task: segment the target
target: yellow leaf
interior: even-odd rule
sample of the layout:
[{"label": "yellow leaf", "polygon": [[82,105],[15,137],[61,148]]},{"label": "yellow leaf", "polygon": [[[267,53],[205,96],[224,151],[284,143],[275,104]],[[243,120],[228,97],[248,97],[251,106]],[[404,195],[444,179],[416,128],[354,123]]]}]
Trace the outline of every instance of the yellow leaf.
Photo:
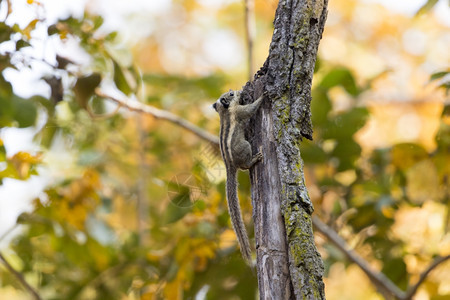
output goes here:
[{"label": "yellow leaf", "polygon": [[212,242],[209,242],[205,240],[203,243],[195,248],[195,255],[199,257],[200,258],[212,259],[215,255],[215,248],[216,248]]},{"label": "yellow leaf", "polygon": [[36,164],[41,162],[41,154],[38,154],[34,156],[29,153],[20,151],[13,156],[12,160],[14,161],[18,161],[24,163]]},{"label": "yellow leaf", "polygon": [[157,250],[154,250],[147,252],[146,257],[149,261],[156,262],[169,255],[169,253],[172,249],[173,248],[169,245],[168,244],[165,248]]},{"label": "yellow leaf", "polygon": [[394,165],[400,169],[405,170],[409,168],[418,162],[428,157],[426,150],[421,146],[416,144],[408,143],[404,143],[402,144],[398,144],[392,147],[391,153],[392,161],[393,165]]},{"label": "yellow leaf", "polygon": [[205,270],[206,270],[208,259],[204,257],[200,257],[198,258],[197,259],[195,265],[194,263],[194,268],[196,272],[201,272]]},{"label": "yellow leaf", "polygon": [[157,284],[152,284],[145,286],[144,290],[146,291],[141,295],[140,300],[151,300],[158,299],[157,296],[156,298],[159,287],[159,285]]},{"label": "yellow leaf", "polygon": [[168,282],[165,287],[164,290],[165,299],[172,300],[177,300],[182,299],[182,285],[181,283],[178,279],[172,282]]},{"label": "yellow leaf", "polygon": [[409,198],[412,202],[416,204],[420,204],[428,200],[437,199],[441,198],[443,192],[440,188],[439,183],[439,177],[438,172],[436,167],[430,159],[426,159],[419,162],[410,167],[406,173],[407,181],[406,191]]},{"label": "yellow leaf", "polygon": [[106,269],[110,263],[110,261],[109,256],[104,254],[102,251],[102,247],[98,244],[94,242],[89,242],[87,245],[88,249],[89,247],[89,252],[92,256],[94,260],[96,270],[100,271]]},{"label": "yellow leaf", "polygon": [[389,218],[393,218],[395,214],[395,210],[391,207],[387,206],[383,206],[381,209],[382,214],[386,217]]},{"label": "yellow leaf", "polygon": [[29,175],[29,172],[32,166],[33,165],[38,163],[41,161],[40,154],[34,156],[26,152],[18,152],[12,157],[11,161],[13,164],[20,178],[26,179]]},{"label": "yellow leaf", "polygon": [[150,300],[154,299],[155,295],[154,293],[147,292],[143,294],[142,294],[140,298],[140,300]]},{"label": "yellow leaf", "polygon": [[88,169],[84,172],[83,176],[83,180],[88,182],[87,183],[93,188],[99,188],[100,186],[100,177],[98,173],[98,172],[93,169]]},{"label": "yellow leaf", "polygon": [[61,220],[61,221],[66,222],[72,225],[79,230],[83,230],[86,217],[87,217],[87,212],[86,208],[81,205],[77,205],[72,207],[69,207],[67,200],[66,201],[60,202],[58,206],[59,216],[60,214]]},{"label": "yellow leaf", "polygon": [[31,21],[23,31],[23,34],[26,35],[29,40],[31,37],[31,31],[35,29],[36,25],[39,20],[37,19],[35,19]]},{"label": "yellow leaf", "polygon": [[220,249],[224,249],[232,247],[236,245],[236,236],[233,230],[229,229],[226,229],[220,236],[219,243],[219,247]]}]

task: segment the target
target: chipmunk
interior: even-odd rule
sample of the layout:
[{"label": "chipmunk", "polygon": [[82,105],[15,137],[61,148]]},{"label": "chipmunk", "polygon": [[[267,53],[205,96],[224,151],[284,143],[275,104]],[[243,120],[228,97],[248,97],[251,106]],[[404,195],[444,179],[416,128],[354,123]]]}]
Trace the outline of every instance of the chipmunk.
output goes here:
[{"label": "chipmunk", "polygon": [[256,113],[262,102],[263,95],[251,104],[245,105],[240,105],[239,102],[241,91],[231,91],[222,94],[218,100],[213,104],[213,108],[219,113],[220,119],[220,147],[223,160],[225,164],[227,177],[226,186],[226,194],[229,212],[234,230],[237,236],[241,251],[243,257],[248,264],[252,265],[250,245],[245,227],[242,219],[237,192],[237,169],[249,169],[263,158],[261,151],[253,156],[250,144],[245,138],[244,132],[247,125],[247,120]]}]

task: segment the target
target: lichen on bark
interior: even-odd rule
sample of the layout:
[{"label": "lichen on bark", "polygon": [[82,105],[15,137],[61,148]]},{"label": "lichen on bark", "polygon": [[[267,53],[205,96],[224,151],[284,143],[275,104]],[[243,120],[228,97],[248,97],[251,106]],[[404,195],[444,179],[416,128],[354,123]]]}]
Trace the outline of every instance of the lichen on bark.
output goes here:
[{"label": "lichen on bark", "polygon": [[[265,90],[267,101],[262,105],[261,114],[255,117],[250,127],[255,129],[249,136],[254,151],[262,145],[265,160],[250,171],[252,183],[252,201],[254,208],[255,231],[258,265],[258,278],[261,299],[325,299],[323,279],[323,263],[314,243],[311,218],[313,207],[306,189],[303,171],[303,164],[300,154],[299,144],[302,138],[312,139],[312,128],[310,115],[311,85],[317,51],[325,23],[327,11],[327,0],[280,0],[274,22],[274,31],[268,57],[264,65],[255,76],[255,80],[244,87],[242,101],[246,103],[256,99]],[[272,284],[270,279],[275,277],[278,284]]]}]

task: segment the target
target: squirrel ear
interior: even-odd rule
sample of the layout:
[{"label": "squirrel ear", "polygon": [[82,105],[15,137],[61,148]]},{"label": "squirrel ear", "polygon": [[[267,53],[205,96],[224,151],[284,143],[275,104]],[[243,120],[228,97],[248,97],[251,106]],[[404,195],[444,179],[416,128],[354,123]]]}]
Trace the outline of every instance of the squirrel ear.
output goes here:
[{"label": "squirrel ear", "polygon": [[220,98],[220,101],[224,108],[227,109],[228,109],[229,105],[229,100],[228,100],[224,98]]}]

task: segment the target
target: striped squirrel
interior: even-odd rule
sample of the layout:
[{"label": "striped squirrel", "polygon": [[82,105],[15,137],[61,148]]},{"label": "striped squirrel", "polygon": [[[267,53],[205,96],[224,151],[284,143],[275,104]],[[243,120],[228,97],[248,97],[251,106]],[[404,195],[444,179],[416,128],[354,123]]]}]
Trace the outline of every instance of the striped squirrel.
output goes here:
[{"label": "striped squirrel", "polygon": [[253,156],[250,144],[245,138],[245,129],[247,125],[247,120],[256,113],[262,102],[263,95],[251,104],[245,105],[239,105],[241,91],[231,91],[222,94],[218,100],[213,104],[213,108],[219,113],[220,119],[220,147],[223,160],[225,164],[227,177],[226,186],[226,193],[229,212],[234,230],[237,236],[241,251],[243,257],[248,264],[252,266],[250,245],[245,227],[242,219],[237,192],[237,169],[249,169],[256,163],[262,160],[263,156],[261,151]]}]

